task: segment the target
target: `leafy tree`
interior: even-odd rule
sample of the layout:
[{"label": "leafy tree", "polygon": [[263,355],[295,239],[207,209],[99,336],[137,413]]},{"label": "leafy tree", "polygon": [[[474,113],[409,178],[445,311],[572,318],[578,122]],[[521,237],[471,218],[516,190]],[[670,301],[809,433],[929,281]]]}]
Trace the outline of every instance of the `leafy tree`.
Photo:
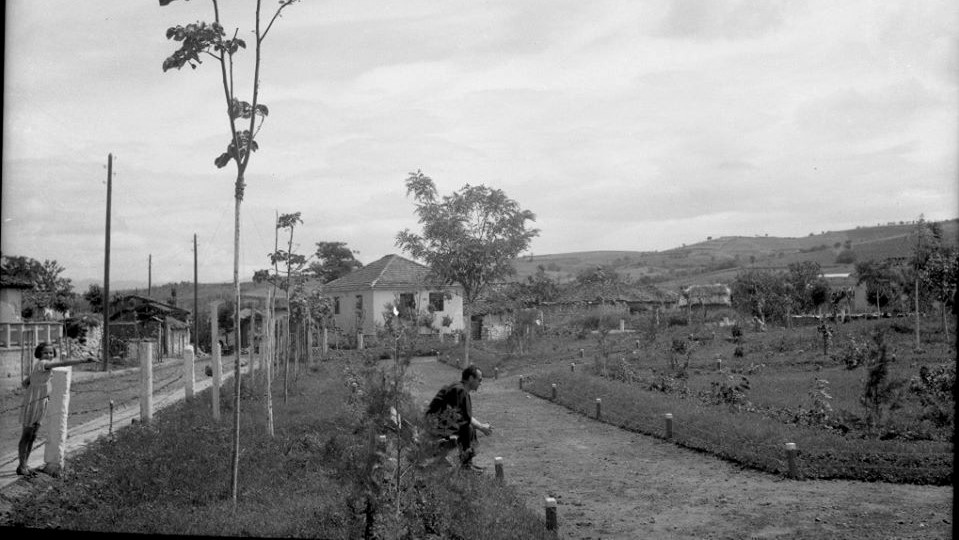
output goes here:
[{"label": "leafy tree", "polygon": [[[407,229],[397,233],[396,244],[417,259],[424,260],[431,269],[433,276],[446,283],[462,285],[464,293],[464,319],[470,324],[473,304],[490,284],[516,272],[511,261],[527,249],[533,237],[538,236],[539,230],[527,228],[527,222],[535,221],[535,216],[531,211],[522,209],[518,202],[508,197],[502,190],[466,184],[461,190],[438,199],[437,189],[431,178],[419,171],[410,174],[406,181],[407,194],[414,198],[418,220],[423,229],[421,234],[416,234]],[[468,327],[465,341],[464,366],[468,365],[471,334]]]},{"label": "leafy tree", "polygon": [[29,257],[21,256],[4,256],[0,260],[0,270],[6,278],[30,284],[32,288],[23,292],[22,316],[26,318],[43,320],[46,316],[46,309],[62,314],[68,311],[76,295],[73,291],[72,280],[60,276],[66,269],[55,260],[44,260],[42,263]]},{"label": "leafy tree", "polygon": [[[239,277],[240,211],[245,188],[245,176],[252,153],[259,148],[255,138],[269,112],[267,106],[259,102],[259,91],[262,45],[273,25],[284,9],[293,4],[297,0],[281,0],[266,28],[261,28],[261,0],[256,0],[255,12],[254,53],[251,86],[252,97],[250,102],[241,100],[237,97],[234,72],[234,58],[241,48],[246,49],[246,41],[237,37],[239,30],[234,31],[232,38],[228,38],[220,21],[219,2],[212,0],[214,19],[213,23],[199,22],[171,27],[166,30],[166,37],[180,44],[178,49],[163,61],[162,67],[164,72],[173,68],[180,70],[185,64],[194,69],[201,63],[201,55],[215,59],[219,64],[229,136],[226,151],[214,159],[216,168],[223,168],[232,162],[236,167],[234,197],[235,201],[234,220],[234,268],[233,277],[236,317],[238,322],[241,298]],[[240,421],[241,369],[240,348],[236,347],[234,393],[234,439],[231,490],[234,505],[237,500],[239,455],[240,451]],[[161,7],[170,4],[174,0],[160,0]]]},{"label": "leafy tree", "polygon": [[898,289],[899,277],[889,263],[884,261],[867,260],[855,264],[855,271],[857,278],[857,285],[865,283],[866,287],[867,301],[876,305],[877,313],[881,313],[883,307],[893,300]]},{"label": "leafy tree", "polygon": [[819,263],[811,261],[803,261],[788,265],[786,279],[791,298],[790,306],[802,312],[814,311],[828,300],[830,290],[828,282],[822,277],[822,272]]},{"label": "leafy tree", "polygon": [[97,284],[94,283],[89,285],[88,290],[81,296],[89,303],[91,311],[94,313],[103,313],[103,289]]},{"label": "leafy tree", "polygon": [[783,320],[786,314],[785,306],[788,300],[787,288],[783,277],[768,271],[753,269],[749,269],[739,273],[734,279],[731,285],[731,300],[733,307],[742,312],[757,318],[763,328],[768,320],[775,319]]},{"label": "leafy tree", "polygon": [[331,242],[316,242],[317,249],[314,256],[315,260],[309,267],[309,271],[313,274],[323,283],[328,283],[364,266],[353,256],[359,252],[347,247],[346,242],[333,241]]},{"label": "leafy tree", "polygon": [[946,332],[946,310],[953,302],[959,282],[959,250],[948,248],[943,248],[931,254],[925,264],[921,273],[922,287],[929,291],[930,296],[939,303],[941,323],[943,332]]}]

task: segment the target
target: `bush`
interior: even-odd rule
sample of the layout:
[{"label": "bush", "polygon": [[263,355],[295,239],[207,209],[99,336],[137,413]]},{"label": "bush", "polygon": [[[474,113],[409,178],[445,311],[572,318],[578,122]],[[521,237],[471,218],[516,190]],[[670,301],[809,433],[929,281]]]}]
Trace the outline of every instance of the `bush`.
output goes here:
[{"label": "bush", "polygon": [[852,264],[856,262],[857,256],[855,252],[847,248],[838,254],[835,260],[835,264]]}]

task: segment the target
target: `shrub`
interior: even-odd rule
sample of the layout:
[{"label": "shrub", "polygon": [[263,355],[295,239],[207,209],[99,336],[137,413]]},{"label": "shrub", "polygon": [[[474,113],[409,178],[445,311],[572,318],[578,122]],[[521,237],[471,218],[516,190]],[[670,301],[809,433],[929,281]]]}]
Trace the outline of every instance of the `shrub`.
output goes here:
[{"label": "shrub", "polygon": [[671,315],[667,320],[668,327],[679,326],[687,326],[688,322],[686,318],[681,316]]},{"label": "shrub", "polygon": [[705,403],[713,405],[719,405],[724,404],[728,405],[736,410],[747,410],[751,408],[751,404],[748,400],[746,395],[750,388],[749,380],[742,376],[738,376],[739,381],[732,374],[724,377],[719,381],[714,381],[710,383],[710,388],[700,392],[699,396]]},{"label": "shrub", "polygon": [[855,252],[850,249],[846,248],[838,254],[835,260],[836,264],[852,264],[856,262],[857,256]]},{"label": "shrub", "polygon": [[954,416],[955,412],[953,399],[956,380],[956,365],[951,363],[931,370],[926,366],[921,366],[918,377],[913,377],[909,383],[909,392],[918,397],[922,410],[920,417],[920,421],[927,421],[937,428],[952,428],[954,424]]}]

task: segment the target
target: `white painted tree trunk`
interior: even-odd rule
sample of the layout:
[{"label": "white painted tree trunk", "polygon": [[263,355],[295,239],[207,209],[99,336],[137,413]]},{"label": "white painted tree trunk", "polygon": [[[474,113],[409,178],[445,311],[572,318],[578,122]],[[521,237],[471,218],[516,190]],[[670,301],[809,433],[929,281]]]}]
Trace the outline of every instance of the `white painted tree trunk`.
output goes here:
[{"label": "white painted tree trunk", "polygon": [[45,464],[44,471],[54,476],[58,476],[64,467],[65,461],[69,411],[70,392],[72,368],[68,367],[59,367],[52,370],[52,391],[50,395],[50,416],[44,455]]}]

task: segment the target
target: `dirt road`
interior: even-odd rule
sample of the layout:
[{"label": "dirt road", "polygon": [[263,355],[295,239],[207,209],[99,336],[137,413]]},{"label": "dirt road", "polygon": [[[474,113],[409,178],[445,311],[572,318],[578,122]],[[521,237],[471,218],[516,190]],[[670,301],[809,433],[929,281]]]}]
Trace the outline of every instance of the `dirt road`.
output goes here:
[{"label": "dirt road", "polygon": [[[557,499],[560,537],[581,539],[636,538],[691,538],[738,539],[742,538],[875,539],[935,539],[952,537],[952,488],[843,481],[796,481],[742,468],[720,459],[607,425],[530,395],[518,389],[517,374],[495,380],[489,373],[473,400],[474,415],[495,427],[492,437],[481,437],[477,463],[493,470],[493,457],[502,456],[506,480],[525,496],[531,509],[541,513],[546,495]],[[459,379],[459,370],[429,359],[416,359],[409,371],[413,393],[419,403],[425,405],[439,387]]]}]

